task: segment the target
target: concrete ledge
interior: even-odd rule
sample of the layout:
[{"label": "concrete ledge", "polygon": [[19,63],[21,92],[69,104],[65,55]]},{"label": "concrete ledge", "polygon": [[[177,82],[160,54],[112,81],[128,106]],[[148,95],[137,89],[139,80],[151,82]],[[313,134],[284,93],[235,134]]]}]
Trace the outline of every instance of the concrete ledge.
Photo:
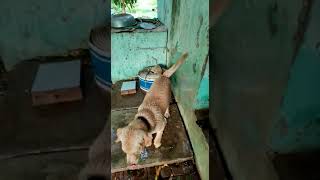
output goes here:
[{"label": "concrete ledge", "polygon": [[196,162],[196,165],[202,180],[209,180],[209,145],[203,133],[201,128],[196,124],[196,116],[193,110],[184,106],[185,105],[183,105],[179,103],[177,104],[186,128],[190,139],[194,154],[194,158]]}]

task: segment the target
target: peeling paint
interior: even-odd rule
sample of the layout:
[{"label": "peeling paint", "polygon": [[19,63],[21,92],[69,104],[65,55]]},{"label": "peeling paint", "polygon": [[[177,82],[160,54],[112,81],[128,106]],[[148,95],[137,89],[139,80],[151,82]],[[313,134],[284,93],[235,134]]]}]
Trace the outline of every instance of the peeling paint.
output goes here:
[{"label": "peeling paint", "polygon": [[[184,120],[192,145],[195,156],[197,166],[202,179],[209,179],[208,145],[202,131],[196,123],[196,118],[194,114],[194,103],[197,103],[197,96],[199,88],[201,89],[201,95],[205,95],[208,82],[204,81],[203,90],[200,86],[202,78],[203,69],[206,65],[205,61],[208,53],[209,43],[208,35],[209,25],[209,10],[208,12],[209,1],[204,1],[200,3],[196,0],[185,1],[177,0],[158,0],[158,4],[162,7],[167,9],[164,11],[160,11],[158,17],[168,28],[168,39],[167,48],[170,50],[167,55],[168,67],[175,63],[182,53],[188,52],[189,56],[185,62],[171,78],[173,92]],[[169,12],[164,15],[163,12]]]},{"label": "peeling paint", "polygon": [[166,64],[167,51],[166,43],[167,45],[167,33],[166,29],[162,31],[153,31],[137,32],[133,32],[111,33],[111,40],[112,44],[111,51],[112,57],[111,70],[112,68],[111,74],[112,82],[115,83],[121,80],[137,77],[139,71],[148,66],[152,66],[158,64]]},{"label": "peeling paint", "polygon": [[312,1],[304,1],[302,9],[300,12],[300,22],[297,33],[300,37],[296,39],[299,44],[295,48],[295,59],[291,70],[287,89],[284,96],[281,110],[284,115],[285,113],[286,122],[288,125],[288,132],[285,137],[281,136],[281,131],[277,128],[273,128],[273,136],[271,146],[273,150],[282,153],[300,152],[311,151],[320,148],[319,136],[320,130],[320,125],[319,121],[320,113],[320,98],[319,94],[320,90],[320,64],[318,52],[317,52],[314,47],[320,37],[320,27],[317,19],[320,17],[320,2],[318,1],[310,2]]},{"label": "peeling paint", "polygon": [[294,58],[295,58],[298,52],[299,48],[300,48],[303,41],[305,31],[306,31],[309,21],[311,8],[312,6],[313,0],[303,0],[302,2],[303,4],[300,12],[298,18],[298,26],[293,38],[295,42],[295,51]]},{"label": "peeling paint", "polygon": [[199,39],[200,31],[202,27],[203,21],[203,17],[201,16],[199,16],[199,19],[200,25],[197,32],[197,36],[196,47],[199,48]]}]

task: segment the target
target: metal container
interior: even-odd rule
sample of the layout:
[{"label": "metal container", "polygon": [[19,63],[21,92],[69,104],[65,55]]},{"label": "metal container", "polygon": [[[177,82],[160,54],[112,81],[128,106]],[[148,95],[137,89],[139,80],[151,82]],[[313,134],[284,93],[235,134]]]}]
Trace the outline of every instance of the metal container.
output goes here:
[{"label": "metal container", "polygon": [[133,26],[137,24],[137,22],[133,16],[129,14],[116,14],[111,16],[111,26],[114,28],[120,28]]}]

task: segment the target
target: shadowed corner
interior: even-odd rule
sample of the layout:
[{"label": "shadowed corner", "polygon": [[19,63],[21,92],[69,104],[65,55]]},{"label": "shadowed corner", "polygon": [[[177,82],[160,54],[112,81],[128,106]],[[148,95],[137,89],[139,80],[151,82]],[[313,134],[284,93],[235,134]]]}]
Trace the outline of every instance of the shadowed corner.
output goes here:
[{"label": "shadowed corner", "polygon": [[87,180],[109,180],[107,178],[102,176],[96,175],[91,175],[93,176],[89,176]]}]

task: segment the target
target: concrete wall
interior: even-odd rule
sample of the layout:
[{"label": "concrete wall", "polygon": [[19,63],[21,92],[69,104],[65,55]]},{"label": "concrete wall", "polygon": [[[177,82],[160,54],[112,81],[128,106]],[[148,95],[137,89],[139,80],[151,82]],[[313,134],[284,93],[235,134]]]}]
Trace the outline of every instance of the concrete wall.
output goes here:
[{"label": "concrete wall", "polygon": [[201,177],[205,180],[209,178],[209,147],[201,129],[196,123],[196,117],[194,113],[194,103],[196,100],[201,81],[206,68],[206,63],[208,52],[209,41],[208,37],[209,21],[209,14],[208,9],[209,1],[202,1],[200,4],[198,0],[158,0],[158,18],[168,27],[168,41],[167,45],[168,51],[167,56],[168,66],[173,65],[183,52],[188,52],[189,56],[185,63],[180,68],[171,78],[172,82],[173,92],[178,103],[179,109],[184,120],[185,125],[188,132],[195,156],[196,163]]},{"label": "concrete wall", "polygon": [[133,32],[111,33],[111,40],[112,44],[111,49],[112,58],[111,69],[111,73],[112,83],[115,83],[117,81],[137,77],[139,71],[148,66],[152,66],[158,64],[166,64],[166,58],[167,30],[163,27],[159,27],[160,30],[148,31],[140,30]]},{"label": "concrete wall", "polygon": [[[265,0],[263,1],[231,1],[230,5],[222,15],[210,32],[210,47],[213,64],[214,79],[213,83],[213,103],[212,124],[216,130],[217,136],[229,168],[234,178],[238,180],[263,180],[278,179],[270,158],[273,152],[287,153],[295,151],[308,151],[319,147],[319,92],[319,54],[315,47],[319,38],[319,25],[316,25],[316,20],[319,15],[319,1],[314,4],[312,17],[309,26],[298,24],[304,21],[307,11],[302,4],[310,1],[285,0],[279,1]],[[298,34],[304,27],[308,27],[303,44],[300,49],[296,49],[300,44],[299,37],[304,37],[303,32]]]},{"label": "concrete wall", "polygon": [[23,60],[33,58],[37,56],[44,56],[57,55],[65,53],[69,50],[80,48],[86,48],[89,35],[91,28],[97,25],[106,23],[107,19],[110,19],[110,0],[93,0],[89,1],[85,0],[24,0],[18,1],[2,0],[0,7],[0,55],[4,62],[7,69],[10,70],[14,65]]}]

